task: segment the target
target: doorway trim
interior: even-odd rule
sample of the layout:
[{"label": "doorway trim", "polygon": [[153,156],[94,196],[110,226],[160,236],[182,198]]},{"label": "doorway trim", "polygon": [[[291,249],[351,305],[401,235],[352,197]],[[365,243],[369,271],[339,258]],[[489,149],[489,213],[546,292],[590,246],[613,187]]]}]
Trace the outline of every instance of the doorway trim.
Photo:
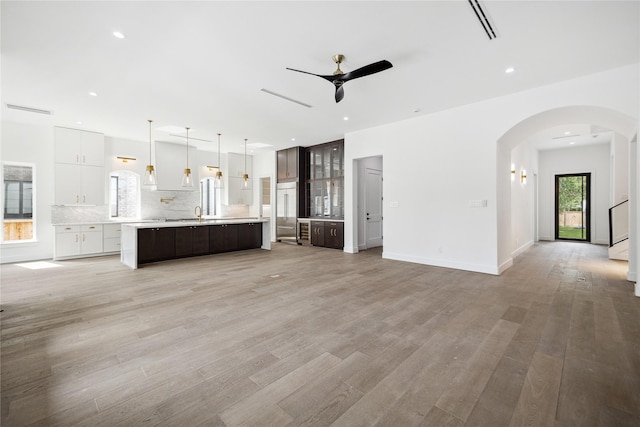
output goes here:
[{"label": "doorway trim", "polygon": [[[584,242],[591,243],[591,172],[586,172],[584,173],[580,173],[554,174],[555,197],[554,204],[554,240],[573,241]],[[586,188],[583,190],[585,206],[582,208],[584,213],[582,220],[586,234],[584,239],[577,239],[561,237],[559,231],[560,224],[559,215],[560,211],[559,200],[559,183],[562,178],[567,178],[570,177],[584,177],[586,182]]]}]

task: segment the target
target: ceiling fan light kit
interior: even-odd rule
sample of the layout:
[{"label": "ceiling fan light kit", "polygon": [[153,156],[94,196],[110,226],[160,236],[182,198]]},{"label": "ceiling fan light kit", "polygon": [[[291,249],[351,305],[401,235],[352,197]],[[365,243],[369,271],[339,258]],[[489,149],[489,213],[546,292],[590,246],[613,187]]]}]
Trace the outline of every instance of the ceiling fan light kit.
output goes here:
[{"label": "ceiling fan light kit", "polygon": [[383,60],[370,64],[349,72],[345,73],[340,69],[340,64],[344,61],[345,56],[341,54],[337,54],[332,57],[333,61],[337,64],[337,68],[332,75],[322,75],[295,69],[286,67],[289,70],[312,75],[320,77],[328,81],[334,85],[335,89],[335,99],[336,103],[340,102],[344,97],[344,93],[343,84],[351,80],[380,72],[390,68],[393,66],[389,61]]}]

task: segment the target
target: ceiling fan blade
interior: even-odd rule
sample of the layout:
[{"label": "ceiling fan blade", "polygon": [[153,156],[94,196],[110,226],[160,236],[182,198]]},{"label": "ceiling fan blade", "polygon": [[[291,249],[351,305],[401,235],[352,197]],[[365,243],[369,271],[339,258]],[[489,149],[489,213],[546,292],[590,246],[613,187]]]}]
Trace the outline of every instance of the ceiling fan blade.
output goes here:
[{"label": "ceiling fan blade", "polygon": [[344,82],[358,78],[373,74],[392,68],[393,65],[387,60],[382,60],[362,67],[347,73],[333,77],[343,81]]},{"label": "ceiling fan blade", "polygon": [[287,67],[286,69],[289,70],[302,73],[308,74],[321,77],[326,77],[314,73],[308,72]]},{"label": "ceiling fan blade", "polygon": [[344,97],[344,90],[342,86],[343,85],[336,85],[335,99],[336,103],[340,102]]}]

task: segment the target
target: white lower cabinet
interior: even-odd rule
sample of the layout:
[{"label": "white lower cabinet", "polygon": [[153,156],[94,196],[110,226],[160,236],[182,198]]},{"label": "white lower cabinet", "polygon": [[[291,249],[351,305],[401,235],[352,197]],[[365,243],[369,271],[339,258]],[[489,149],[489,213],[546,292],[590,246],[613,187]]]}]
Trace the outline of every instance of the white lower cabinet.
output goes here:
[{"label": "white lower cabinet", "polygon": [[55,239],[55,248],[54,259],[99,254],[103,253],[103,225],[70,225],[68,226],[56,226]]},{"label": "white lower cabinet", "polygon": [[103,249],[105,253],[116,252],[120,252],[121,246],[121,224],[104,224],[103,227],[104,236]]}]

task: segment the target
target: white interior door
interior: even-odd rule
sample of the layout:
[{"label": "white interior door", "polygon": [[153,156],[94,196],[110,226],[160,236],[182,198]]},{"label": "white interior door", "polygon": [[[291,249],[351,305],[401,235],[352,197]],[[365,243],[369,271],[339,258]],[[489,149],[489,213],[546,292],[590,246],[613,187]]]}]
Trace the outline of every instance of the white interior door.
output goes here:
[{"label": "white interior door", "polygon": [[382,246],[382,223],[383,219],[382,212],[382,171],[367,168],[365,172],[365,222],[366,248]]}]

